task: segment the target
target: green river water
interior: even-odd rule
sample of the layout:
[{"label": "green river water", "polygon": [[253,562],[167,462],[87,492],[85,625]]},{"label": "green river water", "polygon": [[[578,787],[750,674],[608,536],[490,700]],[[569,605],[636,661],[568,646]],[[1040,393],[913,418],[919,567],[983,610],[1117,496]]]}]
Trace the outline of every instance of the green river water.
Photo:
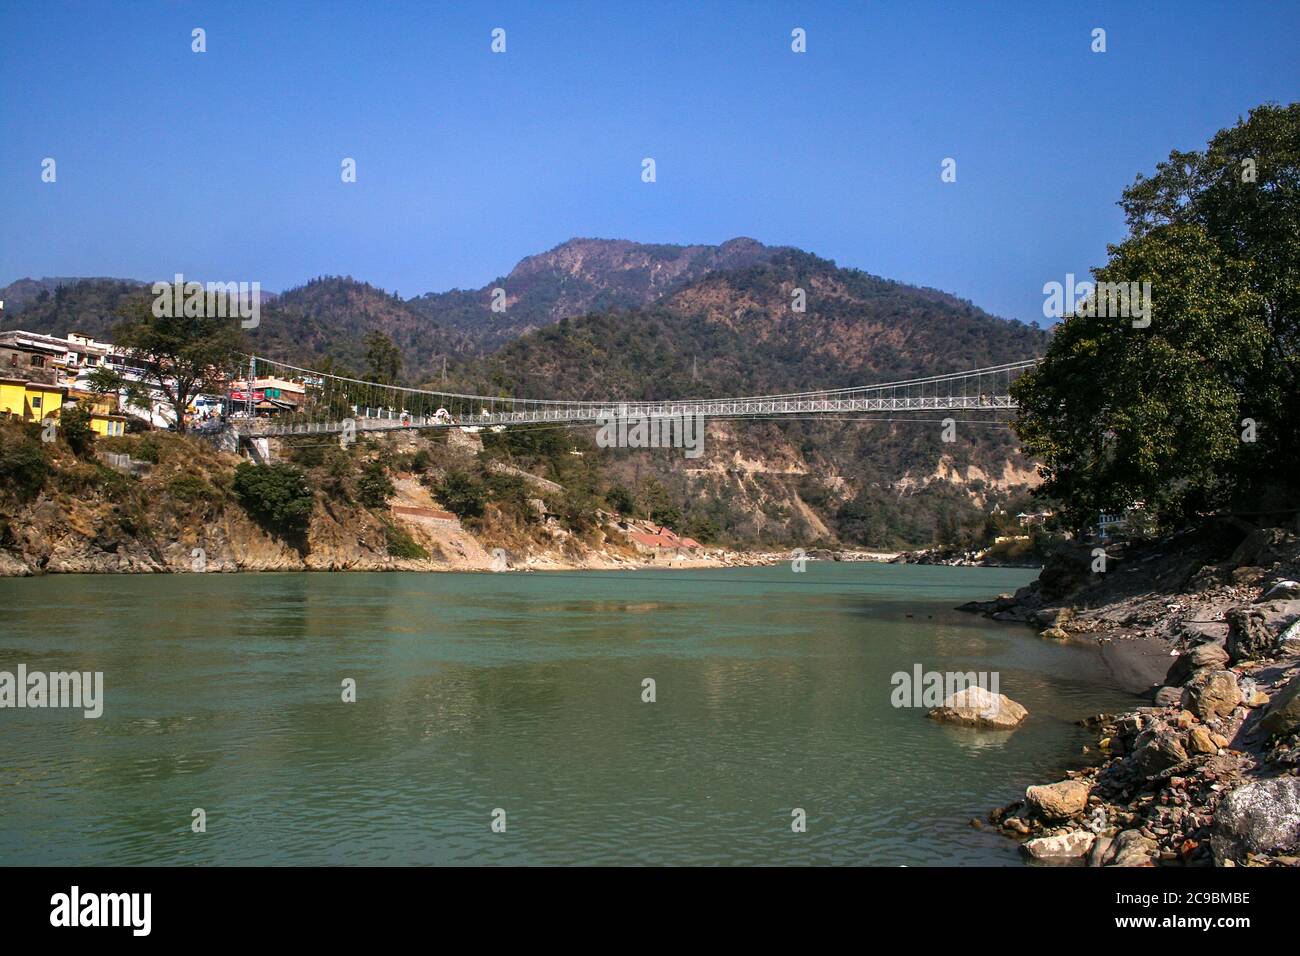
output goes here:
[{"label": "green river water", "polygon": [[[971,818],[1016,797],[1027,784],[1057,779],[1088,737],[1073,721],[1129,700],[1108,680],[1095,651],[1045,642],[1031,630],[953,611],[955,604],[1013,589],[1034,578],[1033,571],[810,562],[803,574],[787,566],[717,570],[520,574],[299,574],[68,576],[0,580],[0,671],[103,671],[105,712],[96,720],[74,710],[0,709],[0,864],[1019,864],[1014,843],[968,826]],[[891,706],[891,675],[920,663],[926,671],[998,671],[1001,691],[1028,707],[1031,716],[1012,733],[957,729],[926,719],[924,710]],[[807,832],[792,832],[792,809],[806,811]],[[356,680],[356,703],[342,702],[342,681]],[[206,812],[206,833],[190,828],[195,807]],[[644,678],[655,680],[656,702],[642,702]],[[490,827],[497,807],[505,811],[505,833]]]}]

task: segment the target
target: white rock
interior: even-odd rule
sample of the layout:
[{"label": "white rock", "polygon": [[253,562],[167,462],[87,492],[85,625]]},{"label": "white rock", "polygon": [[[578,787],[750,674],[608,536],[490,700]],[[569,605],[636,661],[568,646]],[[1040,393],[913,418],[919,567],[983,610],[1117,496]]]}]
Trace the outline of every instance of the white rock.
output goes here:
[{"label": "white rock", "polygon": [[976,685],[968,687],[949,696],[940,707],[932,709],[928,714],[931,718],[961,725],[1001,729],[1015,728],[1027,715],[1027,710],[1020,704],[1001,694],[994,694]]},{"label": "white rock", "polygon": [[1082,858],[1091,850],[1096,838],[1095,834],[1084,830],[1074,830],[1067,833],[1030,840],[1023,844],[1023,849],[1031,858],[1041,860],[1058,860]]}]

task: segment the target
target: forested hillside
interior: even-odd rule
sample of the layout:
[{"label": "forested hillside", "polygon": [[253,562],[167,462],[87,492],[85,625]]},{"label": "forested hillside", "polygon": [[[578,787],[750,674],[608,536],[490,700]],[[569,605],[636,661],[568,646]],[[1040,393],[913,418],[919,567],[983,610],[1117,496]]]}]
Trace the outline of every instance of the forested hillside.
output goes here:
[{"label": "forested hillside", "polygon": [[[289,363],[410,385],[529,397],[615,399],[748,395],[862,385],[985,366],[1043,354],[1049,335],[1033,327],[999,319],[951,295],[875,277],[801,251],[737,239],[719,246],[659,246],[607,240],[574,240],[523,261],[504,280],[506,312],[491,311],[491,289],[442,293],[407,300],[350,277],[324,276],[263,301],[259,325],[247,333],[254,352]],[[742,546],[788,546],[820,541],[886,548],[961,541],[986,532],[991,510],[1022,505],[1036,474],[1003,421],[987,415],[958,416],[956,441],[941,441],[941,416],[908,415],[802,420],[719,422],[710,425],[704,458],[688,461],[679,450],[639,451],[594,448],[587,433],[520,464],[563,478],[571,451],[591,456],[623,504],[705,540]],[[111,339],[124,298],[151,294],[140,282],[106,279],[14,283],[21,306],[6,310],[4,327],[62,334],[73,330]]]}]

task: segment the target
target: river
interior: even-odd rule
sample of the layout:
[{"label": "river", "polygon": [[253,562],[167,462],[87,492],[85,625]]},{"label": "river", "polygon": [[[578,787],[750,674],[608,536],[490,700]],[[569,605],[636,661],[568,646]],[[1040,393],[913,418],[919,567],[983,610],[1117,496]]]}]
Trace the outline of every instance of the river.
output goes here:
[{"label": "river", "polygon": [[[57,576],[0,580],[0,671],[102,671],[104,715],[87,720],[78,709],[0,709],[0,864],[728,864],[1019,865],[1015,844],[968,823],[1036,783],[1056,779],[1088,737],[1073,721],[1127,702],[1090,648],[1045,642],[1030,630],[953,611],[953,605],[1018,587],[1035,571],[811,562],[802,574],[788,566],[721,570],[474,574],[340,573]],[[1001,690],[1027,707],[1031,717],[1010,734],[947,727],[891,703],[891,675],[917,665],[936,671],[997,671]],[[806,814],[806,832],[792,830],[796,807]],[[642,701],[646,678],[654,680],[655,702]],[[355,681],[355,702],[343,702],[345,680]],[[193,830],[194,810],[202,809],[206,832]]]}]

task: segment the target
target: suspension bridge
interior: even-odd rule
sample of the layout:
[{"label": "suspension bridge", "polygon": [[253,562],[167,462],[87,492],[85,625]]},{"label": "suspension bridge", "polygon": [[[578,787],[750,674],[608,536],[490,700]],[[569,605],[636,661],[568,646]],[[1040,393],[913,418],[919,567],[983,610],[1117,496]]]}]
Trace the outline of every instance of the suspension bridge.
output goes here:
[{"label": "suspension bridge", "polygon": [[[541,399],[458,393],[380,384],[298,367],[256,356],[249,356],[244,417],[233,417],[229,423],[240,439],[362,431],[539,425],[584,425],[617,419],[702,417],[706,419],[727,419],[826,416],[848,413],[903,413],[923,411],[1014,410],[1010,384],[1039,361],[1034,359],[921,378],[845,388],[753,396],[642,401]],[[279,404],[271,414],[258,418],[255,389],[265,396],[281,391],[271,384],[261,387],[258,383],[281,382],[295,399]]]}]

